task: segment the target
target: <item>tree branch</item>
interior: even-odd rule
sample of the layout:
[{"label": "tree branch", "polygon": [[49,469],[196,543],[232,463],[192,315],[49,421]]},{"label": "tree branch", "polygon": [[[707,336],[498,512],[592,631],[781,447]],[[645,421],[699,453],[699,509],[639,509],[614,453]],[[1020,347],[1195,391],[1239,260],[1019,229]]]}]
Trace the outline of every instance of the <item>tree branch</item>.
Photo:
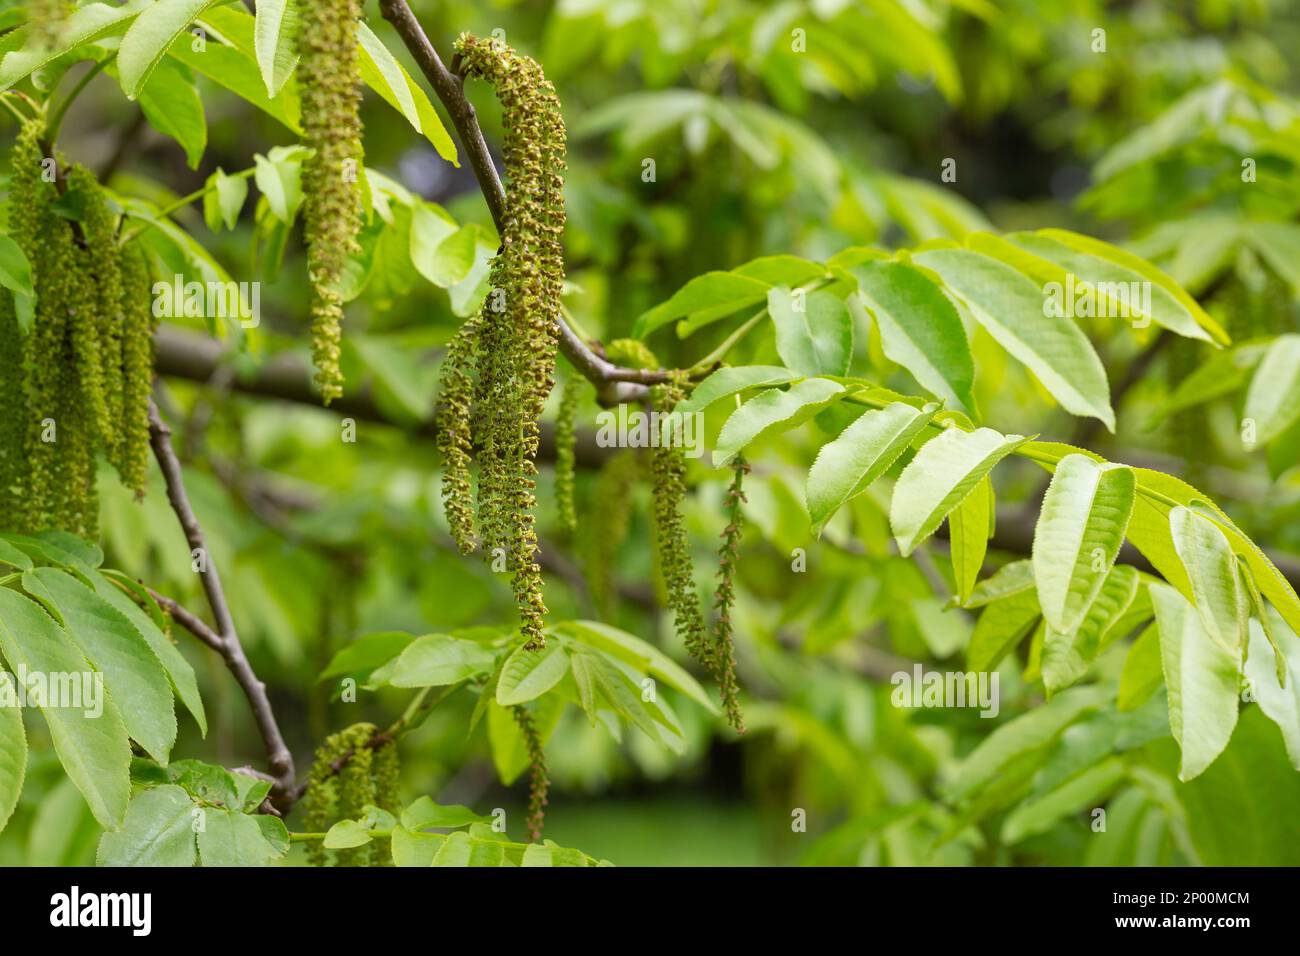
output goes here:
[{"label": "tree branch", "polygon": [[171,430],[161,417],[156,404],[150,399],[149,406],[150,442],[164,478],[167,495],[191,549],[199,558],[199,574],[216,626],[215,631],[173,600],[155,594],[155,598],[173,614],[176,620],[220,654],[248,701],[264,743],[275,784],[272,793],[272,802],[278,805],[290,795],[294,785],[294,762],[277,723],[264,683],[256,676],[242,648],[215,564],[207,550],[205,537],[186,494],[180,463],[171,444]]},{"label": "tree branch", "polygon": [[[507,212],[506,192],[483,135],[474,107],[465,96],[463,79],[447,68],[405,0],[380,0],[381,14],[395,29],[451,117],[499,234],[504,235]],[[594,352],[562,317],[558,316],[559,348],[574,367],[596,387],[599,402],[606,405],[643,400],[647,395],[647,386],[665,380],[666,371],[630,369],[615,365]]]},{"label": "tree branch", "polygon": [[[155,370],[158,375],[208,385],[220,370],[225,357],[225,347],[217,340],[162,324],[155,336]],[[311,370],[297,355],[283,354],[272,357],[250,376],[233,378],[225,385],[232,392],[308,405],[321,410],[320,398],[313,383]],[[390,419],[366,390],[354,389],[332,402],[327,411],[362,421],[369,421],[405,430],[422,437],[435,438],[437,430],[436,422],[432,419],[413,425]],[[592,431],[579,431],[575,461],[585,467],[598,467],[614,450],[597,445]],[[542,422],[539,461],[553,461],[555,456],[554,428],[550,422]]]}]

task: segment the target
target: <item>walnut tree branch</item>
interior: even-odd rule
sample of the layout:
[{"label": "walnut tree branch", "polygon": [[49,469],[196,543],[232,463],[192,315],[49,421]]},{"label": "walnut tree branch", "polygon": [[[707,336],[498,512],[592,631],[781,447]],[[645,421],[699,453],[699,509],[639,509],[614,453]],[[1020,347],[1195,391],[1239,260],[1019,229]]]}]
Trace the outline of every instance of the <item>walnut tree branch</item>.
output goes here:
[{"label": "walnut tree branch", "polygon": [[248,701],[266,749],[270,769],[275,781],[271,802],[278,803],[289,796],[294,784],[294,761],[282,735],[268,697],[265,684],[255,674],[242,648],[224,592],[217,568],[207,550],[205,536],[189,501],[184,485],[180,462],[172,446],[170,428],[163,420],[152,398],[149,403],[150,442],[164,478],[168,498],[192,551],[199,555],[199,574],[215,624],[215,630],[173,600],[155,594],[155,598],[172,613],[176,620],[220,654]]}]

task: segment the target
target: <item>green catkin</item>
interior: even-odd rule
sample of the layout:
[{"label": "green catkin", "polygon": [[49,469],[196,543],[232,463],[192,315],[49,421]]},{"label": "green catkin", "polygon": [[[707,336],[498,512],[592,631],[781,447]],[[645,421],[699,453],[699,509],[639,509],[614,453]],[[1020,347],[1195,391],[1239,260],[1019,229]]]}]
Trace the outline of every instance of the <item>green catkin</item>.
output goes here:
[{"label": "green catkin", "polygon": [[735,597],[734,583],[743,523],[742,504],[747,500],[743,492],[743,478],[749,471],[749,465],[738,455],[733,462],[733,479],[726,496],[725,507],[728,523],[722,534],[723,541],[719,553],[718,585],[715,594],[715,608],[717,613],[712,630],[713,647],[712,652],[714,676],[718,683],[724,710],[731,726],[739,733],[744,733],[744,722],[738,699],[739,688],[735,671],[734,640],[731,612]]},{"label": "green catkin", "polygon": [[13,295],[0,293],[0,405],[6,412],[0,416],[0,529],[17,527],[16,503],[20,500],[20,487],[24,460],[22,452],[24,433],[21,411],[24,406],[22,366],[22,342]]},{"label": "green catkin", "polygon": [[559,525],[565,535],[571,535],[577,530],[577,518],[575,502],[576,434],[576,416],[587,384],[585,379],[575,375],[565,381],[557,417],[555,435],[554,494],[557,509]]},{"label": "green catkin", "polygon": [[[693,658],[712,671],[711,652],[694,580],[693,566],[688,539],[681,512],[686,490],[684,453],[680,445],[661,438],[652,450],[652,467],[654,490],[657,546],[660,567],[667,589],[669,606],[673,612],[676,634]],[[685,396],[685,374],[679,372],[652,389],[653,408],[661,417],[671,412]]]},{"label": "green catkin", "polygon": [[148,267],[138,247],[118,248],[116,218],[92,173],[78,166],[67,170],[66,188],[78,196],[81,216],[75,223],[53,212],[53,203],[58,194],[42,144],[44,129],[38,120],[22,126],[12,153],[9,201],[10,235],[30,261],[37,296],[31,330],[22,335],[8,306],[0,320],[0,348],[6,353],[1,388],[9,412],[0,430],[4,453],[0,476],[0,514],[5,529],[29,532],[54,527],[92,539],[97,535],[96,454],[103,451],[129,486],[143,493],[149,448],[147,412],[152,373],[152,315]]},{"label": "green catkin", "polygon": [[[86,197],[85,212],[81,225],[85,248],[84,261],[76,273],[79,284],[76,295],[82,304],[70,309],[71,337],[83,405],[94,436],[110,451],[116,439],[110,392],[120,392],[120,360],[114,361],[113,351],[120,348],[120,337],[112,331],[117,315],[116,303],[122,298],[116,241],[116,224],[105,203],[94,175],[81,166],[73,166],[68,175],[68,188]],[[119,382],[110,381],[116,373]]]},{"label": "green catkin", "polygon": [[436,415],[438,429],[436,442],[443,459],[442,490],[444,509],[452,535],[461,553],[468,554],[475,549],[474,508],[470,469],[473,441],[471,410],[474,392],[473,368],[475,347],[478,340],[479,319],[474,315],[460,327],[449,344],[442,368],[440,389]]},{"label": "green catkin", "polygon": [[[479,425],[478,521],[480,540],[490,561],[505,553],[527,646],[534,649],[544,646],[544,606],[535,522],[536,458],[540,440],[539,419],[553,385],[563,273],[565,131],[557,96],[537,63],[500,43],[464,34],[456,40],[457,66],[465,76],[482,78],[493,86],[502,105],[505,136],[503,151],[507,188],[500,249],[492,264],[489,293],[476,324],[464,338],[476,346],[473,400]],[[463,427],[444,440],[452,470],[444,492],[449,505],[449,523],[464,548],[467,471]],[[444,386],[443,404],[463,421],[467,395],[468,366],[463,347]]]},{"label": "green catkin", "polygon": [[550,785],[543,745],[532,715],[525,706],[515,706],[510,709],[524,737],[530,765],[530,779],[528,813],[526,821],[530,842],[534,842],[540,838],[543,827]]},{"label": "green catkin", "polygon": [[[317,750],[301,804],[306,832],[324,833],[338,820],[363,818],[366,805],[379,806],[391,812],[395,796],[396,754],[382,755],[370,746],[376,727],[368,723],[358,723],[328,737]],[[341,866],[360,866],[372,853],[362,847],[336,851],[335,864]],[[327,853],[319,841],[311,841],[307,851],[309,862],[318,866],[328,865]],[[381,804],[381,795],[390,805]],[[390,743],[380,750],[391,749]]]},{"label": "green catkin", "polygon": [[[303,818],[305,832],[316,833],[327,832],[334,817],[333,809],[335,800],[335,763],[344,756],[345,750],[341,734],[335,734],[326,739],[316,750],[306,789],[299,803]],[[313,840],[307,844],[306,853],[309,863],[315,866],[325,866],[328,861],[323,841]]]},{"label": "green catkin", "polygon": [[612,363],[628,368],[643,369],[656,369],[660,367],[660,362],[651,349],[641,339],[614,339],[606,345],[604,350],[606,358]]},{"label": "green catkin", "polygon": [[619,550],[627,536],[630,526],[634,491],[642,473],[642,467],[635,450],[621,448],[603,463],[597,476],[591,494],[589,518],[584,524],[586,531],[586,579],[594,608],[607,618],[613,611],[614,599],[613,574]]},{"label": "green catkin", "polygon": [[133,246],[128,246],[122,251],[120,263],[122,324],[120,341],[122,410],[118,425],[115,465],[123,484],[136,492],[137,497],[143,497],[146,486],[150,448],[148,406],[152,383],[154,352],[154,332],[158,324],[151,307],[151,288],[149,267],[144,252]]},{"label": "green catkin", "polygon": [[325,405],[342,395],[342,378],[339,365],[343,308],[338,288],[348,257],[358,250],[356,238],[361,222],[361,149],[360,90],[358,83],[357,36],[362,7],[360,0],[317,0],[303,18],[298,41],[300,59],[298,69],[304,142],[314,151],[303,165],[304,213],[311,287],[312,343],[317,382]]}]

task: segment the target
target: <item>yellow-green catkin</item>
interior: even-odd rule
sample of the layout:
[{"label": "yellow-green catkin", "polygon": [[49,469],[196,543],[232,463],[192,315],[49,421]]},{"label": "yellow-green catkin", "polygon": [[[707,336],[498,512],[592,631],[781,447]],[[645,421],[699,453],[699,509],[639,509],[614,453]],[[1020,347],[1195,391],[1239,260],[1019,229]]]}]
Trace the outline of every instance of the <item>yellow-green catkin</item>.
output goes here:
[{"label": "yellow-green catkin", "polygon": [[652,350],[642,340],[625,338],[610,341],[605,347],[605,356],[611,362],[626,368],[643,369],[659,369],[660,362]]},{"label": "yellow-green catkin", "polygon": [[356,236],[361,224],[361,94],[358,82],[357,34],[362,8],[361,0],[319,0],[303,10],[298,46],[300,57],[298,72],[304,142],[313,150],[303,167],[304,212],[311,291],[312,343],[317,382],[326,405],[342,395],[342,378],[339,363],[343,307],[339,287],[348,257],[357,250]]},{"label": "yellow-green catkin", "polygon": [[[375,725],[359,722],[329,737],[317,749],[307,788],[300,803],[306,832],[325,833],[336,822],[347,819],[359,819],[365,816],[365,807],[371,804],[394,813],[396,793],[396,756],[391,742],[375,751],[370,745],[376,733]],[[336,851],[334,862],[341,866],[360,866],[369,858],[374,863],[383,860],[362,847]],[[330,859],[320,840],[308,842],[307,856],[310,863],[319,866],[327,865]]]},{"label": "yellow-green catkin", "polygon": [[746,500],[743,490],[743,478],[749,471],[749,465],[738,455],[732,463],[733,479],[726,496],[724,507],[728,522],[722,533],[722,544],[719,551],[718,585],[715,594],[715,617],[712,630],[712,670],[718,683],[724,711],[731,726],[739,733],[744,733],[744,722],[738,698],[739,688],[735,668],[733,624],[731,614],[735,599],[735,577],[743,524],[742,505]]},{"label": "yellow-green catkin", "polygon": [[[689,542],[681,511],[686,492],[684,452],[680,445],[661,436],[652,451],[652,469],[654,489],[657,546],[660,569],[667,587],[669,608],[673,611],[676,634],[693,658],[712,672],[713,666],[708,637],[694,580],[694,571]],[[668,415],[685,396],[685,373],[678,373],[652,389],[654,410],[662,416]]]},{"label": "yellow-green catkin", "polygon": [[147,408],[152,375],[152,312],[147,262],[136,246],[118,247],[118,221],[94,175],[82,167],[69,168],[61,181],[80,217],[74,221],[56,213],[54,203],[59,196],[55,160],[44,153],[42,124],[34,119],[22,125],[11,156],[9,206],[10,236],[29,260],[36,296],[31,328],[24,331],[12,320],[18,313],[7,306],[0,318],[0,347],[5,353],[2,389],[7,413],[0,434],[5,453],[0,471],[0,515],[5,529],[28,533],[53,527],[92,539],[97,534],[96,455],[102,450],[136,492],[143,492],[148,452]]},{"label": "yellow-green catkin", "polygon": [[120,313],[122,317],[120,347],[122,408],[118,422],[118,440],[114,446],[116,467],[123,484],[136,492],[137,497],[142,497],[145,491],[150,451],[148,407],[152,384],[154,353],[154,333],[158,325],[151,306],[150,270],[145,254],[132,244],[121,251],[120,268],[121,290]]},{"label": "yellow-green catkin", "polygon": [[443,459],[442,486],[444,510],[452,536],[462,554],[470,554],[475,548],[474,504],[470,470],[473,451],[473,432],[471,414],[474,392],[473,367],[479,321],[476,315],[462,325],[449,343],[441,370],[440,389],[436,413],[437,435],[436,442]]},{"label": "yellow-green catkin", "polygon": [[591,491],[588,519],[583,522],[585,546],[585,576],[594,609],[607,618],[614,610],[614,574],[619,550],[627,537],[631,522],[635,489],[642,476],[642,465],[634,449],[621,449],[615,451],[601,466]]},{"label": "yellow-green catkin", "polygon": [[[544,645],[544,603],[534,514],[540,417],[554,383],[559,313],[564,274],[562,244],[565,221],[563,195],[566,137],[558,99],[538,64],[501,43],[464,34],[456,40],[457,66],[466,76],[482,78],[493,86],[503,109],[506,197],[500,249],[490,271],[490,291],[476,322],[466,337],[474,339],[476,380],[473,395],[479,442],[478,524],[480,540],[490,561],[505,554],[526,643],[533,650]],[[464,481],[463,459],[455,458],[447,496],[450,522],[464,537]],[[466,400],[464,357],[459,358],[444,389],[444,408]],[[446,448],[464,450],[460,432],[447,439]]]},{"label": "yellow-green catkin", "polygon": [[573,374],[565,381],[557,416],[555,432],[555,461],[553,473],[553,486],[559,527],[566,536],[572,536],[577,530],[577,517],[575,501],[576,469],[576,416],[588,384],[584,378]]},{"label": "yellow-green catkin", "polygon": [[531,843],[541,838],[550,785],[543,744],[532,714],[523,706],[511,707],[513,715],[521,730],[529,758],[530,772],[529,800],[526,823]]}]

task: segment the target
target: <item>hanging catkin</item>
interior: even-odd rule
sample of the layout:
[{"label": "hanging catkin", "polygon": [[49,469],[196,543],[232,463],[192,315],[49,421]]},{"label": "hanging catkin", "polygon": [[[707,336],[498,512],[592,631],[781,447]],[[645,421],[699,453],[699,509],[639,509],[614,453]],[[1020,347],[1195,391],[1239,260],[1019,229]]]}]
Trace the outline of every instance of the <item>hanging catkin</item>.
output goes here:
[{"label": "hanging catkin", "polygon": [[462,550],[472,549],[474,525],[470,500],[471,403],[478,448],[477,535],[489,561],[505,556],[520,616],[520,628],[530,649],[542,647],[545,614],[534,517],[540,416],[553,385],[563,267],[565,131],[555,91],[535,62],[500,43],[463,34],[456,42],[457,66],[466,76],[484,79],[494,87],[503,109],[506,197],[501,246],[490,270],[490,290],[480,314],[465,324],[452,342],[445,362],[438,415],[445,471],[443,489],[449,525]]},{"label": "hanging catkin", "polygon": [[[668,602],[674,616],[676,634],[693,658],[712,672],[709,644],[694,580],[693,561],[681,511],[686,492],[684,452],[680,445],[668,440],[667,433],[661,433],[653,449],[652,460],[658,557],[668,594]],[[685,396],[683,375],[679,373],[653,389],[653,407],[662,421]]]},{"label": "hanging catkin", "polygon": [[0,429],[4,463],[0,467],[0,513],[4,529],[28,533],[53,527],[91,538],[97,534],[96,456],[100,451],[116,466],[125,484],[143,492],[148,452],[147,404],[152,375],[152,315],[148,266],[137,247],[117,245],[118,222],[100,185],[88,170],[73,166],[62,180],[80,215],[76,222],[56,213],[53,205],[59,194],[53,157],[44,156],[42,123],[34,120],[22,125],[11,155],[8,234],[28,258],[36,297],[30,329],[23,329],[11,299],[0,312],[0,343],[5,363],[1,383],[7,418]]},{"label": "hanging catkin", "polygon": [[742,505],[746,500],[743,490],[743,478],[749,471],[749,465],[738,455],[732,463],[733,479],[727,493],[724,507],[728,522],[722,533],[723,542],[719,552],[718,585],[715,594],[715,606],[716,616],[713,624],[711,657],[713,674],[718,683],[724,711],[731,726],[739,733],[744,733],[744,723],[738,699],[739,689],[735,669],[733,624],[731,614],[735,599],[735,578],[743,521]]},{"label": "hanging catkin", "polygon": [[361,223],[361,196],[359,182],[362,161],[360,106],[361,94],[358,82],[357,39],[361,0],[319,0],[304,9],[298,44],[300,58],[298,71],[304,143],[313,151],[304,162],[302,174],[311,299],[313,359],[317,370],[316,380],[326,405],[342,395],[342,378],[339,366],[343,300],[338,289],[348,257],[357,250],[356,236]]}]

